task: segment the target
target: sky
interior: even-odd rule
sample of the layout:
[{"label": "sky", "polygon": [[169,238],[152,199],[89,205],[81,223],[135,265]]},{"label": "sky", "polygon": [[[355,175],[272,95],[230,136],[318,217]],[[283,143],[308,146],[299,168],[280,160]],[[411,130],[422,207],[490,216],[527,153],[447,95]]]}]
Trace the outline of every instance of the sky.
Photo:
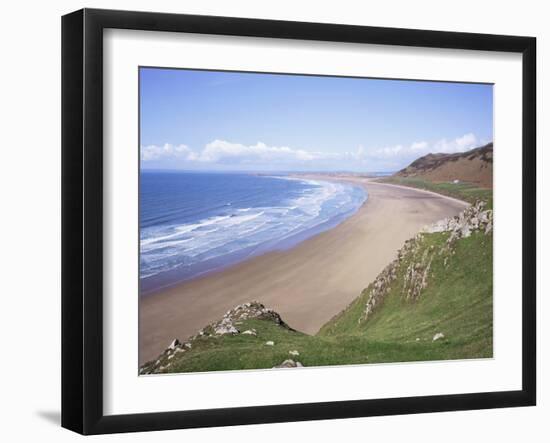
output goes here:
[{"label": "sky", "polygon": [[422,155],[439,152],[451,153],[465,151],[493,140],[493,85],[458,83],[253,73],[244,73],[175,69],[140,68],[140,156],[142,169],[166,169],[222,171],[337,171],[378,172],[399,170]]}]

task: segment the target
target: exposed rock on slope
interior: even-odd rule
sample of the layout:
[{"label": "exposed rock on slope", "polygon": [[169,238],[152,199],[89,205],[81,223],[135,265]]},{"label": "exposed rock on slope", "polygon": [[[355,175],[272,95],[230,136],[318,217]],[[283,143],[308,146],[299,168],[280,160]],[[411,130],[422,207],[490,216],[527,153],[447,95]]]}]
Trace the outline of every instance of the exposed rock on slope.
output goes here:
[{"label": "exposed rock on slope", "polygon": [[428,283],[428,278],[434,254],[434,247],[432,246],[429,248],[425,249],[420,258],[420,260],[411,262],[405,272],[403,290],[403,295],[408,299],[417,299],[420,295],[422,290],[426,288]]},{"label": "exposed rock on slope", "polygon": [[[421,294],[422,290],[427,287],[432,261],[436,253],[443,254],[450,252],[458,239],[469,237],[473,232],[480,231],[487,235],[493,230],[493,210],[484,210],[486,204],[482,200],[467,208],[457,216],[441,220],[425,228],[413,238],[407,241],[403,247],[398,251],[398,257],[385,268],[372,284],[363,313],[359,319],[359,324],[367,320],[374,310],[389,292],[392,284],[397,278],[399,268],[405,259],[411,261],[405,269],[402,294],[407,299],[417,299]],[[421,251],[423,235],[437,232],[451,232],[444,247],[438,250],[431,246]],[[444,260],[446,266],[448,256]]]},{"label": "exposed rock on slope", "polygon": [[456,180],[472,183],[481,187],[492,188],[493,166],[493,142],[486,145],[463,153],[445,154],[429,154],[418,159],[413,162],[407,167],[396,173],[397,176],[406,177],[415,177],[424,179],[435,182],[452,182]]},{"label": "exposed rock on slope", "polygon": [[262,304],[256,301],[242,304],[230,310],[219,320],[212,323],[198,332],[197,334],[189,338],[186,342],[182,343],[177,339],[174,339],[167,349],[162,352],[157,359],[146,363],[140,369],[140,374],[149,374],[163,372],[171,366],[173,357],[178,354],[192,349],[193,343],[197,338],[201,337],[205,338],[209,337],[216,338],[226,335],[235,335],[240,334],[256,336],[256,330],[246,330],[241,332],[238,328],[241,322],[252,319],[265,320],[271,321],[284,328],[292,330],[281,318],[279,314],[271,309],[267,308]]},{"label": "exposed rock on slope", "polygon": [[477,203],[467,208],[457,216],[444,219],[424,228],[422,232],[428,233],[441,232],[451,232],[451,236],[448,240],[451,242],[459,238],[465,238],[470,236],[472,232],[479,230],[483,230],[486,234],[492,231],[493,227],[493,210],[484,210],[486,203],[482,201],[478,201]]},{"label": "exposed rock on slope", "polygon": [[380,303],[390,290],[391,284],[397,277],[397,270],[402,260],[411,250],[414,246],[417,240],[417,237],[406,241],[404,246],[398,251],[398,257],[387,266],[377,277],[372,284],[372,287],[369,293],[363,314],[359,319],[359,323],[360,323],[366,320],[374,310],[376,306]]},{"label": "exposed rock on slope", "polygon": [[299,368],[304,366],[299,362],[295,361],[291,359],[288,359],[284,361],[279,365],[273,367],[276,368]]}]

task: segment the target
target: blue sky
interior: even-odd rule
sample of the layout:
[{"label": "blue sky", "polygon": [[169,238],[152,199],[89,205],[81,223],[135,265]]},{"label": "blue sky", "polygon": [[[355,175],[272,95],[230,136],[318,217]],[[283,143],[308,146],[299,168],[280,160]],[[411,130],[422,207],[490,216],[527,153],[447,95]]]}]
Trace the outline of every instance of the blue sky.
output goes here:
[{"label": "blue sky", "polygon": [[491,141],[493,137],[493,89],[491,85],[433,82],[223,72],[146,68],[140,68],[141,167],[149,169],[295,171],[347,170],[352,171],[390,171],[402,168],[415,159],[430,152],[455,152],[467,150]]}]

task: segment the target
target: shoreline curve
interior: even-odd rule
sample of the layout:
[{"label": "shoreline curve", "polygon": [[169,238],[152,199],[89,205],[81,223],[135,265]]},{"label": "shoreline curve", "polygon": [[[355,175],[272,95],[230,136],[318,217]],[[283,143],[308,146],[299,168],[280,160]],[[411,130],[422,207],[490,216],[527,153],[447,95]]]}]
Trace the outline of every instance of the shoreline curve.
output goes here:
[{"label": "shoreline curve", "polygon": [[186,339],[236,305],[255,299],[278,312],[290,326],[305,333],[315,334],[320,327],[354,300],[395,256],[398,250],[406,240],[414,236],[423,226],[459,213],[468,203],[429,191],[378,182],[358,177],[337,177],[308,175],[300,177],[349,182],[353,182],[366,188],[368,198],[355,213],[334,227],[309,238],[286,250],[268,252],[219,271],[184,282],[139,299],[139,365],[154,358],[175,338]]}]

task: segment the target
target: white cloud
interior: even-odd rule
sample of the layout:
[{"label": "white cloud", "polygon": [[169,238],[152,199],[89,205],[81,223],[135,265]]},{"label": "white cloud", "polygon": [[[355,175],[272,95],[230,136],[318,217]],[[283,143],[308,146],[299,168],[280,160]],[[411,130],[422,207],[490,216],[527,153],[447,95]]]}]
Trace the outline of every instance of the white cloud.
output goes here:
[{"label": "white cloud", "polygon": [[283,162],[294,161],[305,162],[321,158],[323,154],[316,152],[308,151],[301,149],[293,149],[285,146],[281,147],[269,146],[261,142],[249,146],[237,143],[233,143],[222,140],[215,140],[206,145],[197,157],[198,161],[211,163],[216,162],[242,163],[265,162]]},{"label": "white cloud", "polygon": [[416,152],[425,150],[429,146],[427,142],[423,141],[424,142],[414,142],[411,146],[411,151],[412,151]]},{"label": "white cloud", "polygon": [[371,157],[378,159],[398,159],[409,160],[431,153],[448,153],[463,152],[474,148],[480,145],[476,135],[469,133],[451,140],[443,139],[437,141],[431,144],[425,141],[415,142],[408,146],[398,145],[376,149],[372,152]]},{"label": "white cloud", "polygon": [[356,160],[363,160],[366,156],[367,154],[365,149],[363,145],[359,145],[356,151],[343,154],[353,159]]},{"label": "white cloud", "polygon": [[450,141],[443,139],[437,142],[434,146],[435,152],[447,153],[451,153],[460,152],[466,151],[478,146],[478,141],[476,137],[473,133],[469,133]]},{"label": "white cloud", "polygon": [[355,151],[334,151],[324,152],[293,148],[285,146],[270,146],[262,142],[258,142],[253,145],[246,145],[217,139],[205,145],[202,150],[194,151],[184,144],[176,145],[169,144],[141,146],[141,158],[143,162],[174,158],[197,166],[201,165],[241,165],[251,167],[277,166],[284,167],[340,168],[344,169],[361,167],[369,170],[388,169],[399,169],[405,166],[417,158],[430,153],[451,153],[469,150],[481,144],[474,134],[469,133],[451,140],[443,139],[430,143],[426,141],[417,141],[407,145],[398,144],[393,146],[366,148],[360,144]]},{"label": "white cloud", "polygon": [[170,157],[174,157],[183,158],[187,160],[193,160],[195,155],[188,146],[183,144],[177,145],[168,144],[168,143],[161,146],[155,145],[141,146],[141,160],[145,161],[156,160],[163,158]]},{"label": "white cloud", "polygon": [[170,157],[177,157],[189,161],[205,163],[232,163],[236,164],[247,163],[282,162],[306,162],[326,158],[331,158],[334,154],[311,151],[300,149],[294,149],[286,146],[280,147],[266,145],[265,143],[259,142],[254,145],[246,145],[220,140],[214,140],[206,145],[203,150],[197,153],[193,151],[186,145],[174,145],[170,144],[141,146],[141,160],[146,161],[157,160]]}]

